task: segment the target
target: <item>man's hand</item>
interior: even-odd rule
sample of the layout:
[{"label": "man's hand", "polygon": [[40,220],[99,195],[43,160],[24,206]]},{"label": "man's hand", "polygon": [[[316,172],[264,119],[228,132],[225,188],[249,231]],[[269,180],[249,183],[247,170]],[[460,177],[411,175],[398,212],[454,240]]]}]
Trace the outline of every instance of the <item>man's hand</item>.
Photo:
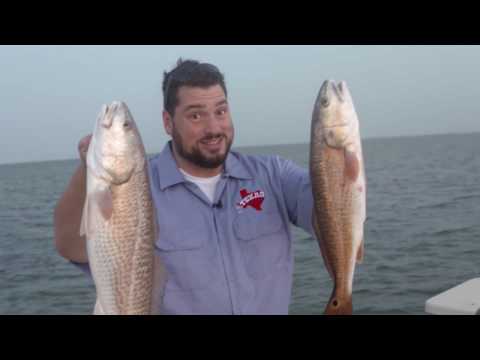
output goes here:
[{"label": "man's hand", "polygon": [[61,256],[69,260],[80,263],[88,263],[88,257],[85,236],[80,236],[79,232],[81,220],[86,194],[86,157],[89,145],[91,141],[92,135],[91,134],[82,138],[78,144],[78,150],[81,162],[71,179],[65,191],[59,200],[55,208],[54,215],[55,245],[57,250]]},{"label": "man's hand", "polygon": [[78,151],[83,165],[86,166],[86,157],[88,149],[92,136],[92,134],[89,134],[81,139],[78,144]]}]

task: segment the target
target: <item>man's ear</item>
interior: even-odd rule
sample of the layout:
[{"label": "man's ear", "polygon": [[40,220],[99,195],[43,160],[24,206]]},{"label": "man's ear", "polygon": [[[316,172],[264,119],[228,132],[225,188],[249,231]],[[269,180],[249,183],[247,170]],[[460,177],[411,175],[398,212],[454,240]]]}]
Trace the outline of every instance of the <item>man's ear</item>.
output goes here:
[{"label": "man's ear", "polygon": [[162,113],[164,128],[167,134],[170,135],[172,134],[172,128],[173,124],[172,123],[172,119],[169,113],[165,110],[164,109]]}]

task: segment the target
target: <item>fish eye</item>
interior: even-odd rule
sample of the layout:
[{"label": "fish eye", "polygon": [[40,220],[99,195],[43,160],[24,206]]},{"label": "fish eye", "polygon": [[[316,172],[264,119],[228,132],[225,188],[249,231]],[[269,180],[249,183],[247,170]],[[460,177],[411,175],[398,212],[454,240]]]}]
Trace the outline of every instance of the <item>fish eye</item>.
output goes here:
[{"label": "fish eye", "polygon": [[322,97],[320,101],[320,102],[323,107],[327,107],[329,105],[329,101],[328,98],[324,97]]},{"label": "fish eye", "polygon": [[128,121],[126,121],[123,123],[123,127],[127,129],[130,128],[130,122]]}]

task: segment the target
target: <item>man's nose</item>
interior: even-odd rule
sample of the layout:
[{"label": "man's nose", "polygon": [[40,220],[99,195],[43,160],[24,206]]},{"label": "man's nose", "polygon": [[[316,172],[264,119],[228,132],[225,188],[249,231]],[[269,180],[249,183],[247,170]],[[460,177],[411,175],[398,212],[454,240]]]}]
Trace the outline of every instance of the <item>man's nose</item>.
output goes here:
[{"label": "man's nose", "polygon": [[220,133],[221,131],[221,126],[220,121],[216,118],[214,114],[209,114],[206,118],[205,125],[205,129],[207,133],[216,134]]}]

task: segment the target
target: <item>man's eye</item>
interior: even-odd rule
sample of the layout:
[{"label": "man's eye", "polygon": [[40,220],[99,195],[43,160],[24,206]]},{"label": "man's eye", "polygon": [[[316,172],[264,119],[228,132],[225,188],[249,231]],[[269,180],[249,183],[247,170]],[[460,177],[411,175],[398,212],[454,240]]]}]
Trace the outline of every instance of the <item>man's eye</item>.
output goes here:
[{"label": "man's eye", "polygon": [[200,120],[201,117],[199,113],[194,113],[190,115],[191,119],[196,120]]}]

